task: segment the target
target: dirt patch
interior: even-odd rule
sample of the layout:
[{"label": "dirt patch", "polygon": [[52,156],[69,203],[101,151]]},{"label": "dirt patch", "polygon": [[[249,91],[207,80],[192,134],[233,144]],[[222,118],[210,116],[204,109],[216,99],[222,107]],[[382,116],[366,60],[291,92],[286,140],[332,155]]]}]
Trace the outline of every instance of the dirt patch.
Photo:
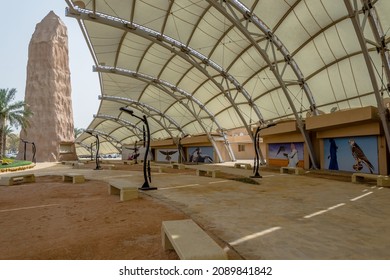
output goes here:
[{"label": "dirt patch", "polygon": [[0,259],[119,259],[177,259],[176,253],[172,251],[164,251],[161,244],[161,221],[167,220],[183,219],[187,218],[182,212],[148,196],[140,194],[140,199],[123,202],[119,202],[119,196],[108,195],[107,184],[101,181],[89,180],[82,184],[63,183],[61,176],[44,176],[36,178],[36,182],[8,187],[0,186]]}]

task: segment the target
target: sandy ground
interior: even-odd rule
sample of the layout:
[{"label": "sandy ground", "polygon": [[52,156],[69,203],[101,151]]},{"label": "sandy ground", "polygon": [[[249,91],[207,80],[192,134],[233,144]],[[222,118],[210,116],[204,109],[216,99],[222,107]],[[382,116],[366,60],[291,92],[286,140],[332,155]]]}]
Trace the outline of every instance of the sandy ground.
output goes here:
[{"label": "sandy ground", "polygon": [[[257,185],[235,179],[251,176],[252,171],[224,166],[189,166],[184,170],[165,168],[163,173],[152,172],[152,186],[158,187],[158,191],[140,192],[140,199],[121,202],[118,195],[108,195],[108,184],[104,181],[119,177],[128,178],[133,184],[141,186],[143,180],[142,165],[133,166],[118,164],[115,172],[106,168],[101,171],[94,170],[94,163],[90,163],[79,170],[61,164],[44,168],[36,167],[30,171],[36,173],[36,183],[29,183],[13,186],[0,186],[0,259],[92,259],[133,259],[162,260],[178,258],[175,252],[162,250],[161,231],[161,221],[191,218],[209,234],[228,254],[229,259],[263,260],[340,259],[353,260],[357,259],[370,260],[389,259],[390,208],[389,204],[390,194],[389,188],[378,187],[371,181],[360,184],[351,184],[351,174],[332,174],[308,171],[303,175],[285,175],[275,170],[261,169],[263,178],[256,179]],[[60,175],[68,172],[84,174],[89,180],[81,184],[64,183]],[[216,178],[195,176],[195,168],[218,168],[224,176]]]},{"label": "sandy ground", "polygon": [[163,251],[161,243],[161,221],[166,220],[182,219],[187,217],[178,210],[163,204],[145,195],[140,194],[140,199],[129,202],[120,202],[118,196],[108,196],[107,183],[101,181],[89,180],[82,184],[63,183],[60,176],[37,177],[35,183],[23,184],[10,187],[0,186],[0,259],[114,259],[177,259],[176,253],[172,251]]}]

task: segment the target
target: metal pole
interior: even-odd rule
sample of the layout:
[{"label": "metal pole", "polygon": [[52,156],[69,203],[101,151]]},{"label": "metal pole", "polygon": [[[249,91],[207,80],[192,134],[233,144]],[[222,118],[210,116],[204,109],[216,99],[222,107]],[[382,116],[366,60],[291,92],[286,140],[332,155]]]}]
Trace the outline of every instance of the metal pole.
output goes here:
[{"label": "metal pole", "polygon": [[262,178],[262,177],[259,173],[260,158],[259,153],[259,133],[261,129],[260,127],[261,126],[257,127],[254,138],[254,147],[255,151],[254,168],[254,175],[249,177],[253,178]]},{"label": "metal pole", "polygon": [[254,178],[262,178],[262,177],[259,172],[260,160],[261,157],[260,156],[261,150],[259,145],[260,139],[260,132],[262,129],[271,127],[277,125],[273,123],[271,123],[264,127],[258,126],[255,133],[254,140],[254,147],[256,155],[255,159],[254,160],[254,175],[249,177]]},{"label": "metal pole", "polygon": [[100,170],[102,169],[99,162],[99,155],[100,141],[98,136],[97,134],[95,135],[96,139],[96,144],[97,148],[96,157],[96,166],[95,170]]},{"label": "metal pole", "polygon": [[378,111],[379,116],[382,124],[383,130],[387,145],[388,150],[390,151],[390,125],[387,119],[386,113],[387,111],[383,103],[383,100],[381,96],[375,73],[374,67],[371,61],[370,55],[366,44],[366,40],[361,26],[360,27],[359,16],[358,11],[355,11],[350,1],[351,0],[344,0],[345,5],[348,11],[357,37],[361,48],[364,59],[366,63],[367,69],[377,103]]},{"label": "metal pole", "polygon": [[34,142],[32,142],[32,147],[33,153],[32,162],[36,163],[35,154],[36,156],[36,146]]},{"label": "metal pole", "polygon": [[137,142],[138,141],[135,141],[134,148],[134,155],[133,160],[134,158],[134,164],[138,164],[137,157],[138,159],[137,151],[138,153]]},{"label": "metal pole", "polygon": [[23,159],[26,160],[26,148],[27,142],[25,140],[21,139],[24,144],[24,155]]},{"label": "metal pole", "polygon": [[138,118],[140,120],[145,124],[146,128],[146,135],[145,132],[145,128],[144,131],[144,145],[146,139],[146,146],[143,164],[143,166],[144,182],[141,188],[138,189],[142,190],[155,190],[158,188],[156,187],[150,187],[149,182],[151,182],[150,164],[150,160],[148,160],[148,157],[150,145],[150,130],[149,125],[147,119],[145,115],[143,115],[142,119],[141,117],[134,115],[133,111],[125,107],[121,107],[120,110],[129,114],[134,117]]},{"label": "metal pole", "polygon": [[[144,123],[146,127],[146,148],[144,156],[143,168],[144,178],[144,183],[140,189],[143,190],[147,190],[158,189],[155,187],[150,187],[149,182],[151,182],[150,165],[150,161],[148,158],[149,151],[150,147],[150,131],[148,122],[146,116],[144,115],[142,119],[141,119]],[[144,135],[144,141],[145,139],[145,133]]]},{"label": "metal pole", "polygon": [[91,156],[91,160],[93,160],[93,144],[95,143],[91,143],[90,146]]}]

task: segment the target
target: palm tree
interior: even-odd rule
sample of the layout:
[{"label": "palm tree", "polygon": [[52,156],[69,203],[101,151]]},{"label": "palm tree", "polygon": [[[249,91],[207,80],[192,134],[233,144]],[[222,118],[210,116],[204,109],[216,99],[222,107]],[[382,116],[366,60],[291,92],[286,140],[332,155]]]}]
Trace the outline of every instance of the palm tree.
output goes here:
[{"label": "palm tree", "polygon": [[[15,134],[12,130],[10,132],[7,128],[8,134],[6,131],[6,142],[3,142],[3,146],[4,146],[6,151],[7,149],[11,154],[16,152],[18,150],[19,144],[19,140],[20,142],[19,136]],[[4,151],[3,154],[5,153]]]},{"label": "palm tree", "polygon": [[26,103],[22,101],[12,102],[15,98],[16,92],[16,88],[10,89],[0,89],[0,160],[3,156],[3,145],[6,126],[8,124],[17,128],[20,126],[24,130],[28,125],[28,119],[32,114],[28,107]]},{"label": "palm tree", "polygon": [[16,136],[13,132],[13,130],[11,126],[5,125],[5,128],[3,130],[3,146],[2,153],[4,156],[7,148],[7,139],[11,137],[16,137]]}]

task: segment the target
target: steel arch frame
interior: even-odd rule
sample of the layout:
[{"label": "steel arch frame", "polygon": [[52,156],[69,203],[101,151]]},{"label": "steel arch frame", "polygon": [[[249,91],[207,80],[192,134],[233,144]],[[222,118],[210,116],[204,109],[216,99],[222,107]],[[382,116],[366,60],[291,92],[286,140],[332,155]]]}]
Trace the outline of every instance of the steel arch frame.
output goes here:
[{"label": "steel arch frame", "polygon": [[[202,73],[219,88],[220,92],[226,97],[231,104],[251,138],[253,141],[253,134],[251,129],[235,102],[229,87],[229,85],[226,90],[223,85],[224,81],[228,85],[229,81],[235,87],[237,91],[243,95],[248,102],[247,103],[255,112],[259,120],[260,125],[265,124],[264,119],[260,111],[248,93],[237,80],[220,66],[207,57],[178,41],[148,28],[132,22],[115,17],[92,11],[72,6],[66,9],[66,16],[75,18],[79,20],[84,20],[97,22],[106,25],[123,30],[123,31],[132,33],[149,40],[171,51],[192,65]],[[221,83],[219,82],[207,72],[206,67],[208,66],[212,68],[219,73],[222,78]],[[264,159],[261,154],[261,162],[264,163]],[[202,63],[204,67],[201,66]]]},{"label": "steel arch frame", "polygon": [[[289,104],[297,123],[298,128],[300,131],[307,146],[309,155],[313,168],[318,169],[317,164],[317,159],[312,142],[306,130],[303,122],[299,115],[297,110],[287,90],[287,86],[282,77],[287,66],[290,66],[297,77],[297,82],[305,92],[310,105],[310,109],[314,115],[318,114],[314,98],[307,84],[301,71],[285,46],[277,37],[261,20],[239,1],[235,0],[206,0],[226,18],[231,21],[233,25],[241,31],[256,49],[267,63],[278,82]],[[248,25],[251,23],[263,33],[257,35],[266,38],[268,42],[266,49],[262,49],[253,37],[252,33],[248,31]],[[276,51],[279,51],[283,56],[285,60],[285,66],[280,72],[278,65],[278,61],[276,57]],[[272,61],[267,53],[267,49],[270,45],[274,61]],[[245,20],[246,26],[243,24],[238,15],[241,14]],[[230,14],[224,6],[225,3],[230,12]],[[240,12],[238,14],[234,11]]]},{"label": "steel arch frame", "polygon": [[[198,105],[201,111],[205,111],[209,117],[219,130],[223,131],[222,127],[219,124],[215,117],[207,108],[204,104],[184,90],[166,81],[144,74],[130,70],[126,69],[116,68],[118,67],[100,66],[94,66],[94,71],[102,73],[112,73],[129,77],[143,81],[162,90],[173,98],[182,105],[190,112],[206,134],[209,140],[214,147],[217,153],[220,162],[224,162],[222,156],[213,138],[210,133],[203,124],[203,123],[194,110],[193,110],[173,93],[177,92],[183,96],[188,100]],[[223,137],[225,146],[228,153],[232,161],[236,160],[233,153],[230,145],[224,133],[221,133],[222,138]]]},{"label": "steel arch frame", "polygon": [[[111,96],[101,96],[103,97],[99,97],[103,100],[108,100],[116,102],[122,103],[125,105],[130,106],[133,104],[135,104],[142,107],[141,111],[146,115],[147,115],[155,120],[162,127],[171,134],[171,138],[175,140],[175,138],[171,133],[168,128],[158,121],[149,113],[143,109],[143,107],[147,108],[148,110],[153,111],[159,115],[160,116],[170,121],[172,123],[171,124],[175,125],[182,135],[186,134],[178,124],[171,118],[163,114],[162,112],[151,106],[128,98]],[[219,158],[220,162],[224,162],[221,154],[214,140],[210,138],[210,140],[214,147]],[[140,110],[140,108],[136,107],[138,110]]]},{"label": "steel arch frame", "polygon": [[[124,105],[133,107],[138,110],[152,119],[161,126],[164,130],[168,132],[173,139],[174,135],[170,132],[169,127],[170,126],[165,125],[159,120],[155,118],[155,116],[156,114],[157,115],[163,119],[167,119],[169,123],[176,127],[177,130],[183,135],[187,134],[185,132],[180,125],[176,123],[173,119],[169,117],[164,115],[161,111],[147,104],[128,98],[115,96],[110,96],[104,95],[99,97],[100,100],[106,100],[124,104]],[[149,112],[151,111],[155,113],[155,115],[154,115]],[[136,106],[130,106],[134,104]]]},{"label": "steel arch frame", "polygon": [[[105,132],[98,130],[92,129],[88,129],[83,133],[87,132],[87,131],[92,133],[96,133],[106,139],[107,143],[108,142],[114,147],[119,151],[117,152],[121,152],[121,151],[120,147],[119,149],[117,145],[119,145],[122,146],[122,143],[117,139]],[[116,142],[117,146],[115,145],[111,142]],[[90,137],[92,137],[91,135]]]},{"label": "steel arch frame", "polygon": [[[390,125],[387,116],[387,111],[384,105],[380,92],[375,73],[373,64],[371,61],[367,43],[372,41],[366,39],[364,35],[364,30],[367,18],[368,18],[376,40],[380,40],[381,30],[378,29],[379,19],[373,19],[376,14],[374,6],[377,1],[373,2],[370,0],[361,0],[363,7],[360,11],[358,8],[357,0],[353,0],[354,5],[352,7],[351,0],[344,0],[345,5],[350,17],[364,57],[377,103],[379,116],[382,124],[387,144],[388,151],[390,151]],[[382,61],[385,66],[388,80],[390,78],[389,61],[385,61],[389,58],[389,53],[386,49],[386,45],[383,46],[381,41],[379,42],[373,42],[372,44],[378,47],[381,54]],[[360,12],[363,12],[364,16],[363,22],[361,24],[359,17]]]},{"label": "steel arch frame", "polygon": [[[118,124],[127,129],[131,132],[141,140],[143,138],[134,131],[137,129],[142,136],[142,132],[143,133],[141,129],[134,124],[126,120],[114,116],[102,114],[95,114],[94,117],[96,119],[100,119],[112,121]],[[118,130],[118,128],[110,132],[110,134],[117,130]],[[129,126],[133,128],[134,129],[129,128]],[[122,139],[121,142],[123,141]]]}]

